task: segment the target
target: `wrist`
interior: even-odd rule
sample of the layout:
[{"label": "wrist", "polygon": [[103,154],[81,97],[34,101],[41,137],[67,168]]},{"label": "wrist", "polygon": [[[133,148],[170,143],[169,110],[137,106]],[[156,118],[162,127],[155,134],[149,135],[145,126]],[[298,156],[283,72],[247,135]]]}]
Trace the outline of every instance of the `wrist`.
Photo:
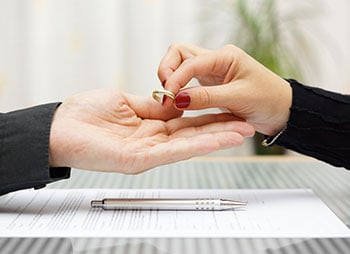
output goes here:
[{"label": "wrist", "polygon": [[276,90],[275,96],[275,100],[272,106],[273,107],[272,112],[273,118],[271,127],[269,131],[263,134],[273,136],[279,135],[278,134],[286,128],[290,115],[290,109],[292,105],[292,89],[289,83],[285,80],[281,78],[279,78],[280,80]]},{"label": "wrist", "polygon": [[285,79],[287,80],[283,80],[283,84],[284,83],[281,87],[282,88],[280,96],[275,98],[279,98],[279,101],[275,104],[280,105],[275,108],[279,111],[276,114],[277,117],[274,123],[269,131],[262,134],[265,134],[265,138],[262,143],[263,146],[269,146],[273,145],[278,138],[285,132],[290,116],[290,110],[292,106],[292,96],[293,98],[292,89],[289,80]]},{"label": "wrist", "polygon": [[269,136],[275,136],[286,127],[289,120],[290,114],[290,110],[292,103],[292,91],[290,86],[287,81],[280,78],[279,79],[278,83],[274,82],[269,84],[265,89],[267,91],[261,99],[261,105],[257,107],[256,112],[258,119],[253,120],[253,122],[250,122],[255,128],[256,131],[264,135]]}]

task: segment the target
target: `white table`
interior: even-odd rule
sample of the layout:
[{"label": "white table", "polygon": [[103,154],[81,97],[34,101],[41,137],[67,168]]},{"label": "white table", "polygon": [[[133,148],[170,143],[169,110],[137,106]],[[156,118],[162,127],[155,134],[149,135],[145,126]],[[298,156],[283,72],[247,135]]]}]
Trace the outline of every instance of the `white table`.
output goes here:
[{"label": "white table", "polygon": [[[345,224],[350,225],[350,171],[340,168],[336,168],[314,160],[299,156],[297,157],[255,157],[233,158],[205,157],[160,167],[139,175],[128,175],[99,173],[86,171],[74,170],[70,179],[49,185],[48,188],[198,188],[303,188],[311,188],[334,212]],[[182,253],[266,253],[275,254],[313,253],[317,254],[330,253],[350,253],[350,239],[196,239],[99,239],[37,238],[2,238],[0,242],[0,253],[124,253]]]}]

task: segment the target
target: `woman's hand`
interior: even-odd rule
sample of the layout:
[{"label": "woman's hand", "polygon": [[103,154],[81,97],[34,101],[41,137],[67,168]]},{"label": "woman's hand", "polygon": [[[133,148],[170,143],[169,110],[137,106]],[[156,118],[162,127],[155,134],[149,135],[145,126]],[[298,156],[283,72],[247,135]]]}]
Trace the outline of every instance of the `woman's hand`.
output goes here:
[{"label": "woman's hand", "polygon": [[[176,95],[174,103],[177,109],[183,110],[192,109],[199,109],[215,107],[226,108],[234,115],[246,121],[254,126],[255,130],[267,135],[274,135],[285,127],[289,117],[289,111],[292,101],[292,92],[288,82],[278,76],[263,66],[240,49],[232,45],[228,45],[217,50],[208,50],[192,45],[185,45],[179,44],[171,46],[161,62],[158,71],[158,76],[164,87],[172,92]],[[192,78],[197,78],[202,86],[187,88],[183,89]],[[171,100],[167,99],[162,103],[166,106],[172,105]]]},{"label": "woman's hand", "polygon": [[255,133],[253,127],[229,114],[207,115],[191,118],[179,118],[183,112],[171,107],[164,107],[150,98],[144,98],[119,92],[112,89],[104,89],[82,93],[71,97],[58,107],[52,124],[50,138],[50,166],[55,167],[65,166],[89,170],[117,172],[135,174],[160,165],[174,162],[209,153],[217,150],[242,145],[244,136],[251,136]]}]

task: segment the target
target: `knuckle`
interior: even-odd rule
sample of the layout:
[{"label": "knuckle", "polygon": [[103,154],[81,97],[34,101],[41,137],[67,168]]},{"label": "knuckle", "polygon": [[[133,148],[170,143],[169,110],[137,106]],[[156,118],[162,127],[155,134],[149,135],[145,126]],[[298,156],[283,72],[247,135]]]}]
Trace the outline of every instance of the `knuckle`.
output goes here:
[{"label": "knuckle", "polygon": [[174,43],[170,44],[170,46],[168,47],[168,51],[177,50],[181,48],[182,46],[182,44],[178,43]]},{"label": "knuckle", "polygon": [[243,54],[243,50],[240,48],[232,44],[228,44],[224,46],[223,49],[225,52],[230,54],[236,57],[237,57]]},{"label": "knuckle", "polygon": [[245,57],[243,56],[247,54],[241,49],[240,48],[236,48],[234,52],[233,52],[235,56],[236,59],[242,59],[242,57]]},{"label": "knuckle", "polygon": [[202,89],[200,93],[199,94],[199,98],[198,98],[200,103],[203,104],[207,105],[211,105],[212,102],[211,97],[209,93],[206,89]]},{"label": "knuckle", "polygon": [[191,67],[193,67],[193,58],[186,58],[188,59],[184,59],[182,63],[182,66]]},{"label": "knuckle", "polygon": [[227,50],[231,50],[229,51],[234,50],[237,48],[237,47],[232,44],[228,44],[224,45],[223,49]]}]

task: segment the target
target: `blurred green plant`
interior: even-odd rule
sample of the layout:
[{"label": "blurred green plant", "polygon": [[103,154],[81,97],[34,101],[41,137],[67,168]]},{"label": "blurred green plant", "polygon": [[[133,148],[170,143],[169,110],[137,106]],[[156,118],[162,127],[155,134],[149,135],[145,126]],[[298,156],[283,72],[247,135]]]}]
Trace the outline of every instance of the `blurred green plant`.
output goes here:
[{"label": "blurred green plant", "polygon": [[295,14],[291,13],[286,16],[279,15],[277,0],[262,0],[258,1],[242,0],[227,1],[227,3],[233,5],[231,8],[238,20],[238,28],[235,37],[234,43],[240,47],[257,60],[271,70],[279,75],[287,77],[293,77],[299,79],[303,77],[300,61],[300,54],[309,54],[309,47],[306,39],[300,27],[299,22],[301,18],[310,17],[310,12],[306,10],[296,10]]}]

